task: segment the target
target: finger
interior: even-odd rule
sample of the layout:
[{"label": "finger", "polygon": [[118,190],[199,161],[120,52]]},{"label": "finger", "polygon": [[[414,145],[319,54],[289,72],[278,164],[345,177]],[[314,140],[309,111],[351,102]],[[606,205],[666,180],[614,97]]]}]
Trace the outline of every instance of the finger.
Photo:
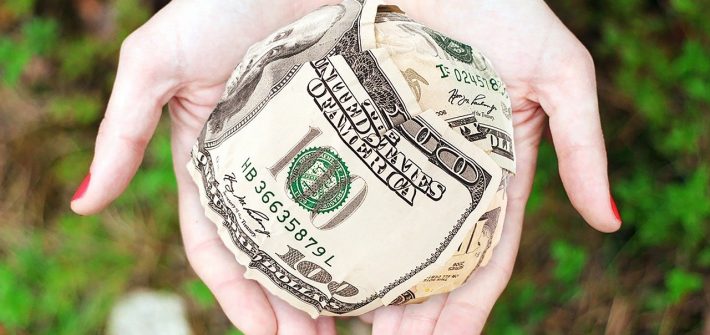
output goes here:
[{"label": "finger", "polygon": [[372,324],[373,323],[374,315],[374,311],[370,311],[370,312],[360,315],[359,318],[362,321],[368,324]]},{"label": "finger", "polygon": [[216,232],[215,226],[201,215],[202,209],[198,199],[189,199],[189,195],[180,195],[181,229],[188,259],[194,270],[214,294],[223,310],[232,323],[246,334],[274,334],[276,330],[274,313],[260,286],[256,282],[243,278],[244,268],[238,264],[233,255],[223,244]]},{"label": "finger", "polygon": [[[477,334],[481,333],[494,304],[506,286],[512,272],[520,240],[526,203],[531,190],[542,126],[545,120],[544,114],[540,111],[530,117],[524,116],[527,124],[523,127],[516,128],[515,139],[516,164],[517,174],[511,179],[507,188],[508,206],[500,241],[493,251],[493,256],[487,265],[475,271],[463,286],[451,292],[441,313],[435,329],[434,334],[448,335],[463,334]],[[520,114],[514,114],[514,118],[520,118]]]},{"label": "finger", "polygon": [[337,334],[336,330],[335,321],[333,317],[319,317],[316,321],[317,335],[335,335]]},{"label": "finger", "polygon": [[317,334],[316,321],[304,312],[293,307],[280,298],[268,293],[267,292],[267,297],[270,302],[277,320],[277,334],[280,335]]},{"label": "finger", "polygon": [[372,335],[389,335],[394,334],[397,330],[403,314],[405,306],[384,306],[374,311]]},{"label": "finger", "polygon": [[139,33],[134,33],[124,41],[121,49],[117,74],[104,118],[101,123],[96,141],[94,157],[88,174],[72,200],[71,207],[77,213],[85,215],[95,213],[101,210],[122,193],[134,175],[142,160],[145,149],[153,134],[160,116],[161,108],[168,100],[176,83],[163,71],[162,60],[156,55],[154,47]]},{"label": "finger", "polygon": [[233,254],[227,249],[217,233],[216,225],[204,216],[205,209],[201,206],[197,187],[192,181],[186,169],[186,165],[189,158],[187,154],[194,138],[187,133],[176,131],[177,124],[173,122],[173,146],[174,166],[178,183],[180,223],[183,240],[189,262],[198,275],[212,291],[226,315],[235,326],[247,335],[257,334],[273,335],[277,328],[275,316],[270,303],[260,285],[243,277],[244,268],[238,264]]},{"label": "finger", "polygon": [[414,335],[419,334],[428,335],[432,333],[439,317],[447,297],[447,294],[440,294],[431,297],[423,303],[417,304],[406,305],[402,317],[397,333],[403,335]]},{"label": "finger", "polygon": [[480,334],[491,311],[493,306],[505,287],[509,279],[518,245],[522,223],[522,217],[524,206],[509,204],[501,239],[489,263],[472,274],[466,284],[451,292],[441,313],[433,333],[437,335]]},{"label": "finger", "polygon": [[542,106],[550,118],[550,129],[559,161],[560,176],[572,204],[588,223],[598,230],[605,232],[615,231],[620,227],[621,221],[611,196],[608,179],[606,151],[600,122],[596,89],[594,65],[591,57],[581,44],[576,49],[564,55],[565,63],[554,65],[557,72],[555,79],[542,81],[536,89]]}]

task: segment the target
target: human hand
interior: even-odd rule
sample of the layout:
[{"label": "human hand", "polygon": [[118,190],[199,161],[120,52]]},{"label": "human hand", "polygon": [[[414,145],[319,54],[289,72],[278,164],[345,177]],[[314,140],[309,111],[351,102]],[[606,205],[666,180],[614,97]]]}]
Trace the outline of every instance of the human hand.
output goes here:
[{"label": "human hand", "polygon": [[186,169],[192,147],[206,120],[222,95],[226,81],[250,45],[262,39],[272,32],[322,5],[323,1],[257,0],[233,1],[201,0],[174,0],[126,39],[121,49],[118,70],[111,97],[97,137],[94,158],[86,182],[82,184],[71,204],[73,210],[80,214],[91,214],[100,211],[123,192],[141,163],[146,146],[151,138],[160,117],[162,106],[169,104],[172,132],[172,151],[179,192],[179,209],[181,230],[188,260],[198,275],[208,286],[231,321],[246,334],[335,334],[334,319],[325,317],[315,320],[265,291],[256,282],[243,278],[244,270],[218,237],[215,225],[204,216],[197,189]]},{"label": "human hand", "polygon": [[[173,154],[179,190],[181,227],[188,258],[194,269],[213,291],[230,320],[246,333],[292,332],[298,334],[335,333],[331,317],[314,321],[263,290],[255,282],[243,279],[243,270],[218,238],[213,224],[205,218],[194,186],[185,168],[193,142],[223,91],[225,82],[247,47],[270,32],[320,5],[323,1],[292,2],[281,0],[269,3],[269,9],[260,1],[230,2],[177,0],[173,2],[127,39],[122,50],[116,83],[97,139],[95,155],[87,188],[72,202],[72,209],[81,214],[95,213],[107,205],[123,191],[139,166],[143,153],[159,119],[161,107],[168,102],[172,121]],[[508,213],[502,239],[489,265],[477,272],[465,286],[448,295],[437,296],[425,304],[382,308],[374,314],[374,333],[450,333],[480,331],[493,304],[508,281],[519,242],[524,207],[530,190],[539,140],[548,114],[560,161],[560,171],[571,200],[591,225],[603,231],[614,231],[620,223],[611,211],[606,172],[606,161],[598,115],[592,61],[584,48],[566,29],[541,0],[514,0],[503,3],[485,0],[475,5],[460,6],[460,0],[437,4],[433,2],[401,0],[402,8],[421,22],[476,47],[490,58],[507,84],[513,102],[518,173],[509,187]]]},{"label": "human hand", "polygon": [[573,205],[590,225],[600,231],[609,232],[617,230],[621,223],[609,191],[606,155],[598,111],[594,68],[592,58],[585,48],[554,14],[542,0],[509,0],[447,1],[401,0],[392,2],[398,5],[411,17],[419,22],[476,48],[489,58],[506,85],[512,102],[517,173],[508,186],[508,206],[502,237],[489,263],[474,273],[465,285],[448,294],[435,296],[422,304],[384,307],[363,316],[364,320],[373,322],[373,335],[390,334],[480,334],[495,302],[506,286],[512,272],[521,234],[525,205],[531,190],[539,143],[544,129],[548,122],[559,161],[559,171],[566,191]]}]

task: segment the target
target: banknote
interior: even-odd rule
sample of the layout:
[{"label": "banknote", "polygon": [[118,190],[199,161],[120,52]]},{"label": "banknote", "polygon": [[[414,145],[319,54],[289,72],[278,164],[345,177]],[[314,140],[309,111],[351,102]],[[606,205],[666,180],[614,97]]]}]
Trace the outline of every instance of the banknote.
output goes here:
[{"label": "banknote", "polygon": [[216,146],[228,138],[252,119],[290,82],[297,71],[305,63],[331,55],[353,53],[375,48],[374,21],[379,1],[346,0],[339,4],[321,7],[293,23],[276,31],[265,39],[249,48],[243,60],[237,67],[230,78],[222,98],[210,116],[199,139],[199,145],[209,148]]},{"label": "banknote", "polygon": [[[251,47],[229,80],[224,95],[206,123],[192,151],[192,158],[187,167],[198,187],[206,216],[217,225],[219,237],[246,269],[245,277],[258,281],[265,289],[314,317],[321,315],[358,315],[388,304],[418,302],[430,295],[449,291],[464,281],[473,270],[487,262],[500,234],[505,210],[505,179],[514,170],[512,148],[506,160],[502,159],[504,146],[486,137],[509,135],[497,119],[488,123],[476,120],[455,125],[455,118],[480,117],[462,106],[446,106],[447,100],[438,96],[449,86],[460,89],[461,95],[477,92],[433,75],[432,65],[452,60],[424,55],[409,60],[382,39],[386,34],[377,25],[405,20],[383,20],[379,13],[396,13],[396,7],[380,6],[379,1],[347,0],[338,5],[322,7]],[[497,91],[482,100],[487,104],[505,107],[507,96]],[[477,104],[481,98],[470,105],[477,111],[486,106]],[[487,75],[487,80],[497,79],[491,69]],[[500,135],[489,130],[500,125]],[[433,83],[422,88],[422,80]]]},{"label": "banknote", "polygon": [[[273,293],[315,316],[321,314],[351,315],[360,314],[389,303],[443,265],[455,253],[465,236],[495,197],[503,170],[484,152],[458,135],[432,111],[421,111],[403,79],[385,50],[375,49],[355,54],[332,56],[302,66],[281,93],[275,96],[256,118],[218,146],[208,149],[195,147],[191,169],[201,187],[208,217],[222,223],[221,236],[247,270],[245,277],[256,279]],[[265,131],[279,136],[266,136]]]},{"label": "banknote", "polygon": [[[385,47],[390,53],[414,92],[422,109],[433,109],[464,137],[492,154],[493,159],[508,171],[515,173],[511,103],[504,83],[494,70],[490,62],[484,55],[465,44],[457,41],[409,19],[394,6],[387,6],[385,10],[378,12],[375,22],[375,34],[378,47]],[[410,57],[415,53],[418,57]]]},{"label": "banknote", "polygon": [[436,272],[405,292],[392,302],[393,305],[420,303],[426,301],[430,296],[452,291],[467,282],[470,277],[477,269],[486,265],[492,256],[493,248],[500,240],[507,207],[506,185],[509,177],[508,173],[503,173],[495,199],[483,216],[479,218],[475,226],[470,230],[457,250],[447,263]]}]

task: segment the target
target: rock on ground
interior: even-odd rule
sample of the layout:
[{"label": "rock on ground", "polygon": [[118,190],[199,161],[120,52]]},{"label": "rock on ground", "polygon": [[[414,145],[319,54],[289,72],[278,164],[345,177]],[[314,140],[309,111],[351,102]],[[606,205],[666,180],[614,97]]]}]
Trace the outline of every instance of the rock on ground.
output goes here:
[{"label": "rock on ground", "polygon": [[111,335],[187,335],[192,334],[187,317],[186,309],[183,301],[180,296],[169,293],[142,290],[129,293],[120,299],[113,308],[108,322],[107,333]]}]

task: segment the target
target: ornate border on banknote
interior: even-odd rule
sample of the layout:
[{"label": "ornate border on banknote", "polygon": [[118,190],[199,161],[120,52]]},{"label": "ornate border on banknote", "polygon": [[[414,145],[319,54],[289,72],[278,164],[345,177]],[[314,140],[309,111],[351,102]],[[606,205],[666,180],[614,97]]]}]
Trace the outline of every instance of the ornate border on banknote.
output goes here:
[{"label": "ornate border on banknote", "polygon": [[[269,94],[238,123],[233,127],[222,134],[219,138],[208,141],[204,141],[200,140],[206,148],[213,148],[218,146],[249,123],[255,117],[259,114],[272,98],[278,94],[291,80],[303,64],[295,66],[275,85],[271,88]],[[359,23],[363,8],[361,8],[360,13],[357,17],[358,19],[354,20],[350,28],[340,38],[330,51],[328,51],[324,57],[327,57],[340,54],[351,54],[359,52],[363,49],[361,44],[360,31],[359,32],[360,24]],[[366,0],[353,0],[363,4]]]},{"label": "ornate border on banknote", "polygon": [[[198,147],[194,153],[199,157],[193,157],[194,165],[200,173],[209,208],[224,219],[223,225],[227,230],[234,245],[251,258],[248,267],[260,271],[277,286],[289,292],[298,299],[320,311],[324,310],[336,314],[344,314],[358,309],[382,297],[438,260],[442,252],[447,248],[470,214],[478,205],[484,191],[493,179],[480,166],[476,166],[481,174],[481,182],[469,187],[472,198],[472,202],[445,238],[424,262],[384,287],[378,292],[357,303],[343,302],[294,276],[260,248],[237,224],[236,215],[225,204],[223,196],[219,190],[209,149],[216,147],[245,126],[258,115],[273,97],[291,81],[302,65],[294,66],[272,89],[266,98],[262,101],[234,126],[217,139],[206,141],[203,134],[198,142]],[[367,92],[375,102],[375,106],[386,106],[400,110],[401,119],[392,120],[385,116],[389,128],[402,132],[401,125],[416,116],[409,114],[402,99],[394,89],[391,82],[383,74],[380,66],[370,52],[362,52],[358,20],[355,20],[351,28],[343,34],[327,55],[342,55],[352,68],[361,83],[369,83],[362,85],[368,88]],[[442,144],[455,150],[454,146],[449,143],[420,117],[416,121],[426,125],[439,136]],[[307,290],[310,294],[305,294],[298,288]],[[435,159],[429,159],[436,165]],[[289,278],[286,283],[284,277]]]},{"label": "ornate border on banknote", "polygon": [[[469,188],[472,198],[472,202],[446,237],[432,253],[430,257],[415,268],[404,274],[375,294],[358,303],[346,303],[330,297],[326,303],[312,298],[313,296],[328,297],[325,293],[289,273],[286,269],[281,267],[271,256],[259,250],[258,246],[235,224],[235,215],[227,208],[221,205],[223,201],[219,191],[209,193],[215,197],[210,198],[209,207],[225,219],[225,226],[229,231],[232,240],[238,248],[251,257],[249,267],[258,270],[266,276],[276,285],[288,291],[300,300],[320,310],[324,309],[334,314],[344,314],[357,309],[370,303],[377,298],[383,296],[432,264],[437,260],[456,235],[470,214],[478,205],[483,191],[491,181],[491,176],[485,174],[485,170],[479,168],[483,182]],[[370,52],[364,52],[356,56],[350,57],[351,65],[361,82],[371,82],[365,87],[378,89],[367,91],[378,106],[390,106],[394,108],[401,106],[400,111],[407,113],[404,104],[385,76],[381,72],[380,67]],[[212,160],[206,148],[201,148],[200,152],[205,158],[196,160],[196,162],[204,161],[206,163],[196,165],[203,177],[203,185],[217,185],[214,175]],[[281,276],[288,276],[289,282],[295,283],[300,287],[306,287],[311,293],[310,297],[295,289],[293,285],[285,284]],[[434,128],[419,117],[417,121],[425,124],[442,140],[442,144],[455,148],[451,144],[443,140],[443,136],[434,130]],[[401,123],[394,125],[392,120],[388,120],[389,126],[395,128],[401,127]],[[406,120],[412,119],[412,115],[404,114]]]},{"label": "ornate border on banknote", "polygon": [[268,96],[262,101],[260,103],[232,128],[224,132],[219,138],[209,141],[204,142],[204,146],[207,148],[214,148],[218,146],[249,123],[266,106],[271,99],[275,96],[288,84],[298,71],[302,65],[298,65],[290,69],[284,77],[275,85],[271,89]]}]

